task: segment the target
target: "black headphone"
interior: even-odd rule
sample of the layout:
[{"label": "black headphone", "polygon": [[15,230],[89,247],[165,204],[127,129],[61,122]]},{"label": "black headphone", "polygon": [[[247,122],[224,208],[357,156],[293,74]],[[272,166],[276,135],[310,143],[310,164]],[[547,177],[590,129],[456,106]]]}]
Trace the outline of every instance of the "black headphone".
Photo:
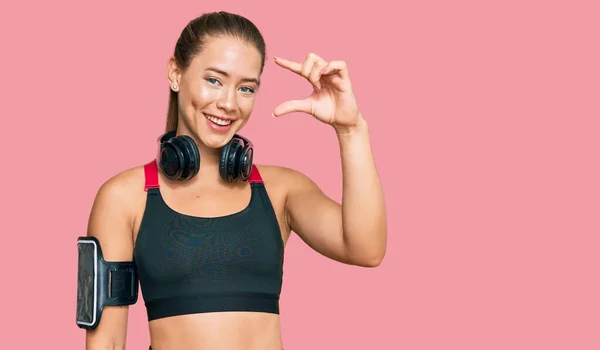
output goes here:
[{"label": "black headphone", "polygon": [[[186,135],[176,135],[176,131],[170,131],[160,136],[159,141],[160,145],[157,162],[167,178],[174,180],[187,180],[192,178],[198,173],[200,164],[200,154],[197,146],[193,139]],[[238,180],[247,181],[250,175],[252,169],[253,153],[253,145],[248,139],[236,134],[221,150],[219,169],[220,176],[225,180],[231,183],[238,181]]]}]

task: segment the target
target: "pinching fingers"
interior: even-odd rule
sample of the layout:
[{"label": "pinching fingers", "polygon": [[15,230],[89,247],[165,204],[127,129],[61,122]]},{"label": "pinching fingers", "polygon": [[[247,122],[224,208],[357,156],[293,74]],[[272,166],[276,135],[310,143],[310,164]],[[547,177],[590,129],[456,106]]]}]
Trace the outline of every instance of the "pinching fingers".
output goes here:
[{"label": "pinching fingers", "polygon": [[342,61],[332,61],[327,64],[327,67],[323,70],[323,75],[328,75],[339,74],[343,79],[347,79],[348,77],[348,71],[346,62]]},{"label": "pinching fingers", "polygon": [[321,74],[313,73],[315,69],[319,69],[319,67],[324,66],[325,61],[317,55],[311,52],[307,54],[302,70],[302,76],[306,78],[317,90],[321,88],[319,81],[320,75]]}]

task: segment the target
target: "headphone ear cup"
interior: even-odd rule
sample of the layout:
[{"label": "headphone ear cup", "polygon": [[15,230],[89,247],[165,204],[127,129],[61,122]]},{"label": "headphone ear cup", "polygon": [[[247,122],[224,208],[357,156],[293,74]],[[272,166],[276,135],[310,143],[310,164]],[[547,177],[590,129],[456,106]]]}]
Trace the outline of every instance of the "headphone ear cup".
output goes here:
[{"label": "headphone ear cup", "polygon": [[199,169],[200,160],[199,151],[195,143],[192,138],[186,135],[183,135],[179,137],[182,147],[182,152],[184,156],[183,169],[181,176],[182,180],[187,180],[193,177],[198,173]]},{"label": "headphone ear cup", "polygon": [[242,181],[247,181],[249,178],[252,170],[253,158],[253,148],[246,144],[240,152],[239,160],[237,162],[239,169],[239,175]]},{"label": "headphone ear cup", "polygon": [[239,179],[240,175],[239,158],[240,160],[241,151],[243,147],[239,141],[236,141],[232,146],[230,151],[228,168],[229,170],[229,175],[231,179],[231,182],[235,182]]},{"label": "headphone ear cup", "polygon": [[239,180],[246,181],[249,179],[252,169],[253,161],[253,147],[251,142],[244,138],[236,134],[222,149],[220,159],[219,170],[221,178],[231,183],[235,182]]},{"label": "headphone ear cup", "polygon": [[239,154],[239,150],[241,147],[239,140],[235,137],[225,146],[224,146],[221,152],[220,165],[219,169],[221,177],[225,180],[231,183],[237,181],[238,176],[237,163],[236,159],[238,158]]},{"label": "headphone ear cup", "polygon": [[184,165],[184,155],[182,151],[177,142],[171,142],[176,140],[172,139],[162,144],[161,148],[160,157],[160,161],[159,163],[161,168],[165,174],[166,177],[170,179],[176,179],[180,177],[182,173]]},{"label": "headphone ear cup", "polygon": [[224,180],[228,180],[227,171],[228,173],[227,164],[228,163],[227,158],[229,157],[229,153],[231,146],[232,140],[231,140],[222,148],[221,153],[219,165],[219,171],[220,177]]}]

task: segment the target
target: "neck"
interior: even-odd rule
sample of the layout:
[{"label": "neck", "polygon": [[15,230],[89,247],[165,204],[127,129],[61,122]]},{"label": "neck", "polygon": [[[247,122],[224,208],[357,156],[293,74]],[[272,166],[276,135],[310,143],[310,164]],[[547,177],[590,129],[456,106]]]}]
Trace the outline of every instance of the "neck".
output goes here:
[{"label": "neck", "polygon": [[225,184],[227,182],[221,178],[219,172],[221,149],[210,148],[205,145],[201,143],[197,144],[200,156],[200,165],[198,174],[193,178],[189,182],[193,184],[197,182],[201,182],[205,183],[207,182],[212,183],[216,182]]}]

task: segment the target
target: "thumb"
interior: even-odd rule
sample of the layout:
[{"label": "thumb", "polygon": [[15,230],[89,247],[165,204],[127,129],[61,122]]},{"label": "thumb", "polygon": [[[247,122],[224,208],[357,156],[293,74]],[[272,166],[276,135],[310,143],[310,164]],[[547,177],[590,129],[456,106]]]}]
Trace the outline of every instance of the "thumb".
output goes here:
[{"label": "thumb", "polygon": [[310,99],[305,99],[303,100],[293,100],[287,101],[279,105],[274,109],[273,114],[274,117],[279,117],[279,116],[295,112],[302,112],[306,113],[311,114],[311,103]]}]

